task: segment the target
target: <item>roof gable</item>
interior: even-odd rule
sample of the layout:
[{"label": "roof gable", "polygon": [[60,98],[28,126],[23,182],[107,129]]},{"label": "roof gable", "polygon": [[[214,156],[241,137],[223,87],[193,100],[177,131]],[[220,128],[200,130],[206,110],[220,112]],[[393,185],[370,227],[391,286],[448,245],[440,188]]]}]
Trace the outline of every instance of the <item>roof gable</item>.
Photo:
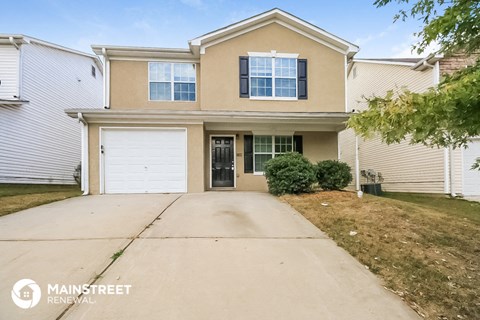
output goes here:
[{"label": "roof gable", "polygon": [[200,53],[204,53],[206,48],[265,26],[274,23],[279,24],[302,35],[350,57],[359,51],[359,47],[328,32],[285,11],[276,8],[271,10],[241,21],[211,32],[191,40],[189,43],[192,50]]}]

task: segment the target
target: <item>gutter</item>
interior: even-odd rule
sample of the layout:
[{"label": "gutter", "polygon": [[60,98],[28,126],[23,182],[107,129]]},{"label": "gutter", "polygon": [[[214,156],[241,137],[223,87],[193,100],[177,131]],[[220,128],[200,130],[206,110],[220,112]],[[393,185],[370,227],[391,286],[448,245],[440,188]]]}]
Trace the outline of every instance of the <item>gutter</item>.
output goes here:
[{"label": "gutter", "polygon": [[8,38],[10,43],[18,50],[19,50],[19,47],[17,43],[15,42],[13,37],[11,36]]},{"label": "gutter", "polygon": [[88,145],[89,137],[88,138],[89,127],[87,122],[84,118],[83,115],[80,111],[77,115],[80,124],[82,124],[81,129],[81,190],[84,191],[82,195],[88,195],[89,193],[89,143]]},{"label": "gutter", "polygon": [[103,71],[103,96],[104,102],[103,100],[104,108],[106,109],[110,109],[110,60],[107,53],[107,49],[106,48],[102,48],[102,54],[104,58]]}]

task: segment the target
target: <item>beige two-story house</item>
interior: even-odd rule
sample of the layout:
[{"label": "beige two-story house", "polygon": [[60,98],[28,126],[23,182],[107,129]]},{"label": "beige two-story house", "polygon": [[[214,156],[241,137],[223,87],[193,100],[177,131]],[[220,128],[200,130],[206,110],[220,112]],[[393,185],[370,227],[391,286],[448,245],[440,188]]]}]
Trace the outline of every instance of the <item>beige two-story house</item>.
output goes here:
[{"label": "beige two-story house", "polygon": [[198,192],[208,190],[268,190],[263,171],[265,162],[285,152],[294,151],[302,153],[313,162],[328,159],[338,159],[338,132],[344,129],[348,115],[346,111],[347,62],[358,51],[358,47],[311,24],[279,9],[269,11],[190,40],[188,49],[129,47],[94,45],[92,50],[105,59],[104,110],[67,110],[67,114],[83,122],[83,186],[86,194],[125,193]]}]

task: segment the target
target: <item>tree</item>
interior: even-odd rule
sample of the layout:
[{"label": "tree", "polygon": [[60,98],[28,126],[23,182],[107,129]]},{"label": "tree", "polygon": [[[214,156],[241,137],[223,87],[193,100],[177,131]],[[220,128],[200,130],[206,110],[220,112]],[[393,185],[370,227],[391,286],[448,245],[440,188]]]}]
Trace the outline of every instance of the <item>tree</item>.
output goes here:
[{"label": "tree", "polygon": [[[364,137],[369,137],[377,133],[386,144],[396,143],[409,138],[411,143],[420,143],[433,147],[462,147],[468,144],[469,138],[480,134],[480,59],[474,65],[443,78],[437,88],[433,88],[423,93],[416,93],[406,90],[395,91],[391,89],[385,97],[375,97],[367,98],[368,109],[352,116],[348,122],[348,126],[354,129],[356,133]],[[406,9],[402,9],[394,16],[394,21],[410,18],[419,18],[424,24],[423,29],[416,34],[419,38],[419,42],[413,47],[421,54],[427,46],[435,42],[440,44],[442,53],[446,55],[457,52],[468,54],[477,54],[480,50],[480,5],[478,0],[419,0],[411,6],[409,0],[395,0],[399,3],[410,7]],[[378,7],[386,6],[394,0],[377,0],[373,3]],[[480,159],[476,159],[475,169],[480,169]]]}]

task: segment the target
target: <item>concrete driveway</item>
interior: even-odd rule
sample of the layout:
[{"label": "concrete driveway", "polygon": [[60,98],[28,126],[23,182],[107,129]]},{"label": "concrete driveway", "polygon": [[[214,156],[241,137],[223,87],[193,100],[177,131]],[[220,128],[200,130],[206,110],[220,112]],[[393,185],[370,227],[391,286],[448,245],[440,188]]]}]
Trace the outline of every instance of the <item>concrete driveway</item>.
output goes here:
[{"label": "concrete driveway", "polygon": [[[385,290],[372,274],[289,206],[265,193],[209,192],[200,194],[172,195],[137,195],[91,196],[71,199],[35,208],[0,218],[0,307],[0,319],[151,319],[405,319],[420,318],[396,296]],[[56,303],[47,289],[48,284],[78,285],[91,282],[96,286],[117,285],[130,287],[128,294],[88,294],[79,297],[85,300],[72,306],[67,303]],[[15,306],[10,296],[13,284],[23,278],[35,280],[42,290],[42,298],[36,307],[24,310]],[[124,248],[124,253],[112,263],[111,255]],[[64,292],[61,297],[70,296]]]}]

